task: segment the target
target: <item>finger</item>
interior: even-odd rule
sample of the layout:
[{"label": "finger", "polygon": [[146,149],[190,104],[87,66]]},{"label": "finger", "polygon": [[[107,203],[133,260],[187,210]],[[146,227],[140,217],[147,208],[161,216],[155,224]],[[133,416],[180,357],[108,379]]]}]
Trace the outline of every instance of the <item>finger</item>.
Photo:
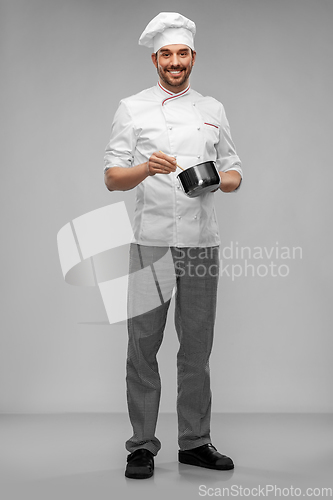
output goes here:
[{"label": "finger", "polygon": [[160,167],[154,167],[153,170],[155,173],[162,174],[169,174],[173,171],[172,170],[166,167],[162,167],[158,166]]},{"label": "finger", "polygon": [[161,151],[155,153],[158,159],[159,158],[167,162],[167,164],[174,166],[175,164],[175,167],[177,163],[176,158],[175,158],[171,156],[167,155]]},{"label": "finger", "polygon": [[151,160],[156,164],[162,166],[160,167],[165,167],[172,168],[176,167],[176,160],[169,157],[169,158],[151,157]]},{"label": "finger", "polygon": [[177,167],[175,163],[171,163],[168,161],[162,158],[157,158],[152,155],[151,159],[150,157],[149,163],[150,167],[154,168],[155,169],[159,169],[161,173],[166,173],[164,172],[170,173],[171,171],[175,171]]},{"label": "finger", "polygon": [[165,165],[157,164],[152,164],[150,167],[151,170],[155,173],[164,174],[168,174],[175,170],[173,169],[175,168],[171,168]]}]

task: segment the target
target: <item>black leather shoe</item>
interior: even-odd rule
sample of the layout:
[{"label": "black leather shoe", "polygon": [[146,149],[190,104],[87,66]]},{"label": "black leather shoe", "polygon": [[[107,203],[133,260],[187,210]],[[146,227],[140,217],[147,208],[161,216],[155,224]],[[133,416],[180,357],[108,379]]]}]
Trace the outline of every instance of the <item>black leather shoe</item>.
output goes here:
[{"label": "black leather shoe", "polygon": [[228,457],[219,453],[213,445],[209,443],[193,449],[183,451],[179,450],[179,462],[185,464],[198,466],[207,468],[211,469],[222,470],[230,470],[234,468],[234,464],[231,458]]},{"label": "black leather shoe", "polygon": [[152,477],[154,472],[154,455],[149,450],[142,448],[135,451],[127,456],[127,464],[125,472],[125,476],[129,478],[139,479],[143,479]]}]

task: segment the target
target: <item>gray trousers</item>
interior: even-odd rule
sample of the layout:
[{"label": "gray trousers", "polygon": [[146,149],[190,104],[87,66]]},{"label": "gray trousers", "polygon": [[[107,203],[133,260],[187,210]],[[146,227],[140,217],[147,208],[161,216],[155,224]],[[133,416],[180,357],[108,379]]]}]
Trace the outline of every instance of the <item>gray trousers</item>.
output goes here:
[{"label": "gray trousers", "polygon": [[180,344],[177,356],[177,386],[178,443],[181,450],[191,449],[210,442],[211,393],[210,386],[209,361],[213,340],[219,270],[219,247],[201,248],[154,247],[131,244],[128,304],[128,318],[127,393],[128,411],[134,434],[126,443],[126,448],[130,453],[139,448],[146,448],[156,455],[162,445],[155,435],[161,391],[161,384],[156,356],[162,342],[169,305],[175,287],[175,326]]}]

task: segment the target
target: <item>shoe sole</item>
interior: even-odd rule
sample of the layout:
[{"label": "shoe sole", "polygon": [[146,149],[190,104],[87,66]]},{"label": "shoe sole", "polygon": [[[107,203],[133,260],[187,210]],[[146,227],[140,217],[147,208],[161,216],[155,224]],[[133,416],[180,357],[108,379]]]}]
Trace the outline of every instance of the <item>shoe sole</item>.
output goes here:
[{"label": "shoe sole", "polygon": [[154,471],[152,471],[149,473],[145,471],[144,470],[143,472],[141,467],[131,467],[130,470],[127,470],[126,468],[125,475],[127,478],[140,479],[146,479],[152,477],[154,473]]},{"label": "shoe sole", "polygon": [[198,459],[192,456],[186,455],[187,456],[181,455],[179,455],[179,462],[183,464],[197,466],[210,469],[217,470],[230,470],[234,469],[234,464],[228,465],[211,465],[201,461]]}]

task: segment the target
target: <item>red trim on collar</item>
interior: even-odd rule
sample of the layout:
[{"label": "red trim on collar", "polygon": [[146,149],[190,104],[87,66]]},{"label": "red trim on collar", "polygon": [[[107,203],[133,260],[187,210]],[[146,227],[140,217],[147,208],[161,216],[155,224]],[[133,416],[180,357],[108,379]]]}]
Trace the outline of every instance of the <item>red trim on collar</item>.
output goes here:
[{"label": "red trim on collar", "polygon": [[160,88],[168,94],[172,96],[173,95],[174,95],[173,93],[168,91],[161,85],[159,81],[158,80],[158,84]]},{"label": "red trim on collar", "polygon": [[162,105],[162,107],[165,103],[167,101],[171,99],[173,99],[181,96],[185,94],[189,91],[190,87],[189,85],[183,92],[175,94],[172,94],[171,97],[169,97],[163,100]]}]

